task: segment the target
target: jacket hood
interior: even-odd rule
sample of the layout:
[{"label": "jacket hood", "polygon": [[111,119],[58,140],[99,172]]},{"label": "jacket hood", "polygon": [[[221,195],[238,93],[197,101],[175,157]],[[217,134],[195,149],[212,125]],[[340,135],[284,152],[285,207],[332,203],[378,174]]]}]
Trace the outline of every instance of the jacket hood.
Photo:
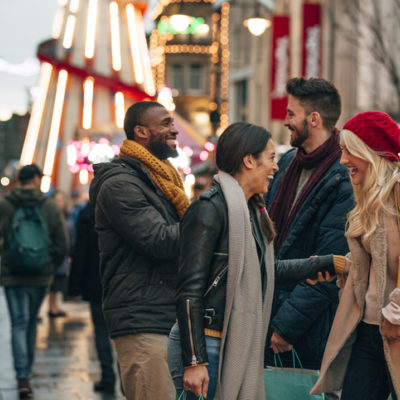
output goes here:
[{"label": "jacket hood", "polygon": [[[121,156],[110,162],[96,164],[93,166],[94,170],[94,177],[90,186],[89,194],[90,202],[94,208],[95,206],[96,200],[102,186],[105,181],[111,177],[119,174],[126,173],[131,174],[136,172],[139,174],[147,174],[143,169],[143,167],[139,160],[129,157],[125,156]],[[125,168],[128,163],[130,168]]]},{"label": "jacket hood", "polygon": [[32,207],[37,205],[45,198],[43,194],[37,189],[32,189],[17,187],[12,190],[6,197],[12,204],[18,207]]}]

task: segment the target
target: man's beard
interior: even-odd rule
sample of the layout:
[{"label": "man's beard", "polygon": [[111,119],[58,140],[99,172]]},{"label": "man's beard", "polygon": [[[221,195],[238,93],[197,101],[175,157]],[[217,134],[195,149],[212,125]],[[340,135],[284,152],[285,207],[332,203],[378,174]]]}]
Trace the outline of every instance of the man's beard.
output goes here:
[{"label": "man's beard", "polygon": [[170,148],[166,143],[161,141],[162,140],[154,140],[154,136],[151,136],[149,144],[150,150],[155,156],[161,160],[164,160],[168,158],[175,158],[179,155],[177,150],[175,149]]},{"label": "man's beard", "polygon": [[305,140],[309,138],[310,134],[309,133],[308,127],[308,123],[306,119],[304,119],[303,123],[303,127],[300,129],[294,129],[291,131],[295,132],[295,136],[290,142],[290,144],[294,147],[298,148],[302,145]]}]

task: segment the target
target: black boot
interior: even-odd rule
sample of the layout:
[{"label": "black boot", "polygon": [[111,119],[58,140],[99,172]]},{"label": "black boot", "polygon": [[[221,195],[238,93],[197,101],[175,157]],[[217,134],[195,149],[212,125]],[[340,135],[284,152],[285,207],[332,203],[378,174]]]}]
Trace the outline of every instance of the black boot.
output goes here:
[{"label": "black boot", "polygon": [[94,383],[94,391],[108,393],[114,393],[115,391],[115,378],[113,379],[109,379],[102,377],[103,378],[99,381]]}]

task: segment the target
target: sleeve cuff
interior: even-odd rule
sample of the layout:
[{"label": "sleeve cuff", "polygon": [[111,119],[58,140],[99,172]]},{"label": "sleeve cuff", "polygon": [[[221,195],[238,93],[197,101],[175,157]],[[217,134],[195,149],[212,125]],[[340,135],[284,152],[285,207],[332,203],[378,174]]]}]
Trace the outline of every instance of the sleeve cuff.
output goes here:
[{"label": "sleeve cuff", "polygon": [[185,366],[185,369],[192,368],[200,366],[206,366],[210,364],[207,362],[205,363],[201,363],[194,365]]},{"label": "sleeve cuff", "polygon": [[400,325],[400,306],[395,303],[392,300],[387,306],[382,309],[382,313],[385,319],[389,321],[391,324],[396,325]]},{"label": "sleeve cuff", "polygon": [[336,273],[339,274],[343,274],[345,273],[346,261],[346,257],[344,256],[337,255],[333,255],[334,268]]}]

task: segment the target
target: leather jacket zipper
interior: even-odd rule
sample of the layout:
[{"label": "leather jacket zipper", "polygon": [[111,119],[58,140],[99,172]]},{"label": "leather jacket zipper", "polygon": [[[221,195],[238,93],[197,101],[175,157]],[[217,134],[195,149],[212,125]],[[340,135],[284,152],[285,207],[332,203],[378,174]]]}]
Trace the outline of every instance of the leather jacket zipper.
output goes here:
[{"label": "leather jacket zipper", "polygon": [[215,278],[211,285],[208,288],[204,294],[204,297],[207,296],[210,291],[217,286],[219,282],[226,272],[228,268],[228,266],[225,266],[218,274]]},{"label": "leather jacket zipper", "polygon": [[192,366],[196,366],[197,364],[197,359],[194,350],[194,345],[192,331],[191,325],[190,308],[190,301],[188,298],[186,301],[187,315],[188,321],[189,335],[192,353],[192,359],[191,364]]}]

